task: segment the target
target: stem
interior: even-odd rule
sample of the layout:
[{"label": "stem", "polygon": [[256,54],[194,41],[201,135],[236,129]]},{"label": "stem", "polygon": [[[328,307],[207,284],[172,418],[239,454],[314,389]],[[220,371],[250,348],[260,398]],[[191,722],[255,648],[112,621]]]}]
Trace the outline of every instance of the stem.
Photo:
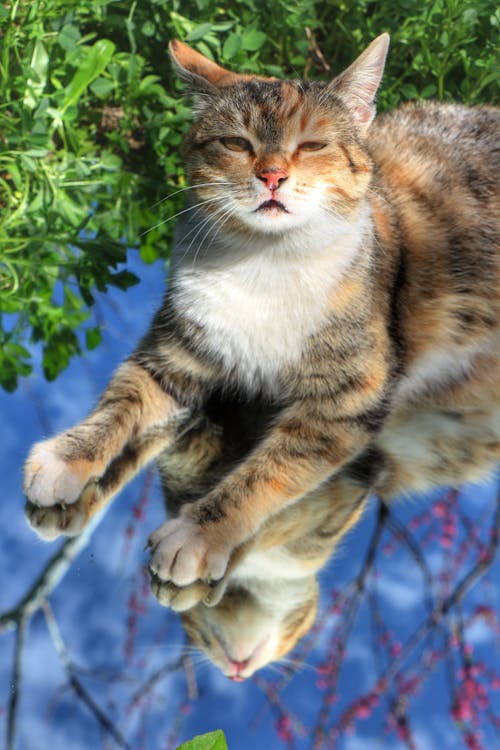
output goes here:
[{"label": "stem", "polygon": [[12,6],[10,15],[9,16],[3,42],[2,58],[0,68],[1,83],[0,88],[0,95],[3,100],[8,100],[10,98],[7,94],[7,89],[9,76],[10,62],[10,51],[12,40],[13,23],[15,19],[20,0],[15,0]]}]

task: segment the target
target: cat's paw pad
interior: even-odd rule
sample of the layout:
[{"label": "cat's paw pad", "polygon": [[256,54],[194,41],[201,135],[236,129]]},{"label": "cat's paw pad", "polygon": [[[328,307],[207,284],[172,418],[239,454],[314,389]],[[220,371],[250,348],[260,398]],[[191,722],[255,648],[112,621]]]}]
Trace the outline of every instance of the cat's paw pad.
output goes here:
[{"label": "cat's paw pad", "polygon": [[44,507],[75,502],[81,494],[82,490],[88,479],[88,461],[75,461],[68,463],[59,457],[53,446],[53,441],[45,441],[35,445],[31,451],[25,466],[24,491],[27,498],[30,502],[38,506]]},{"label": "cat's paw pad", "polygon": [[40,537],[46,541],[51,541],[61,535],[72,536],[79,534],[85,525],[87,520],[87,514],[82,504],[79,501],[67,506],[59,505],[53,505],[49,507],[40,506],[28,501],[25,506],[25,514],[28,524]]},{"label": "cat's paw pad", "polygon": [[209,583],[223,578],[229,561],[231,550],[211,543],[205,528],[183,517],[179,517],[164,524],[155,532],[151,536],[148,543],[152,550],[149,570],[163,581],[169,581],[180,587],[188,586],[198,580]]},{"label": "cat's paw pad", "polygon": [[151,591],[160,604],[170,608],[178,612],[182,612],[191,609],[204,600],[211,592],[209,585],[202,581],[198,581],[186,587],[179,587],[172,583],[164,581],[156,575],[151,573],[150,583]]}]

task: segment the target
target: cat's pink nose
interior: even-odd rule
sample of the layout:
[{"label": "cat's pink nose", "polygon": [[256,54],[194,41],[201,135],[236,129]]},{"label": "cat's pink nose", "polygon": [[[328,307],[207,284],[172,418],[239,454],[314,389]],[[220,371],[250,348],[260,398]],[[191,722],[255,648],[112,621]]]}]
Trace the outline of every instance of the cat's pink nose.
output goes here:
[{"label": "cat's pink nose", "polygon": [[256,173],[257,178],[265,183],[267,188],[273,192],[279,188],[280,184],[288,178],[288,174],[282,167],[270,167],[263,169]]},{"label": "cat's pink nose", "polygon": [[245,677],[243,677],[241,673],[248,665],[251,659],[249,658],[243,661],[239,661],[231,659],[229,661],[230,666],[232,670],[232,674],[228,675],[229,679],[236,682],[244,681]]}]

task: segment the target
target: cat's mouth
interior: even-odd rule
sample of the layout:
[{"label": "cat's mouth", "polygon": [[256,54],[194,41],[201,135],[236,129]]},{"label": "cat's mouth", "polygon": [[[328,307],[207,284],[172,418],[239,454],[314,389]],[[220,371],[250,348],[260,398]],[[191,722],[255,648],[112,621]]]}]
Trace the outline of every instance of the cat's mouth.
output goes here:
[{"label": "cat's mouth", "polygon": [[286,208],[284,204],[279,201],[275,199],[271,199],[266,201],[259,205],[256,211],[278,211],[282,212],[289,213],[288,209]]}]

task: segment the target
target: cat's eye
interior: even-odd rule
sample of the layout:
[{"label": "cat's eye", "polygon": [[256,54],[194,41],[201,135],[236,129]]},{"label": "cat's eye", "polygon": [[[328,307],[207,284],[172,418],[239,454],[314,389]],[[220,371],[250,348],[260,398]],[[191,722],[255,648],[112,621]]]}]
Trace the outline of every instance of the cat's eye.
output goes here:
[{"label": "cat's eye", "polygon": [[243,138],[239,137],[224,137],[219,140],[228,149],[232,151],[239,152],[247,152],[252,153],[253,149],[251,143],[247,140]]},{"label": "cat's eye", "polygon": [[311,142],[305,142],[300,144],[299,149],[303,151],[317,151],[325,148],[327,144],[323,142],[319,142],[309,141]]}]

